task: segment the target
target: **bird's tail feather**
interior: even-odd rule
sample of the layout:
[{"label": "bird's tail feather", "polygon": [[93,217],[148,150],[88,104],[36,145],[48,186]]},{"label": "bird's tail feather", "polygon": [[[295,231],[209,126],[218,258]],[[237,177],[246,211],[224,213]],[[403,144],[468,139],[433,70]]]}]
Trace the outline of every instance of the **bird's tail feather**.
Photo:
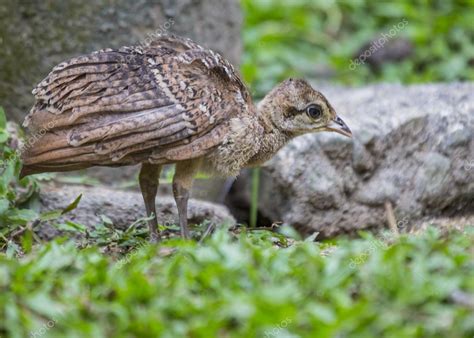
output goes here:
[{"label": "bird's tail feather", "polygon": [[85,169],[92,165],[86,164],[67,164],[53,165],[41,164],[39,165],[23,165],[23,166],[20,172],[19,178],[22,179],[22,178],[30,175],[42,173],[47,172],[64,172],[76,170]]},{"label": "bird's tail feather", "polygon": [[[94,165],[91,160],[91,154],[94,152],[91,146],[70,147],[67,143],[67,139],[65,136],[68,130],[54,130],[38,135],[31,133],[26,137],[26,141],[20,151],[23,165],[19,178],[30,175],[45,172],[56,172],[83,169]],[[93,159],[98,160],[97,155]],[[86,155],[89,154],[89,159]]]}]

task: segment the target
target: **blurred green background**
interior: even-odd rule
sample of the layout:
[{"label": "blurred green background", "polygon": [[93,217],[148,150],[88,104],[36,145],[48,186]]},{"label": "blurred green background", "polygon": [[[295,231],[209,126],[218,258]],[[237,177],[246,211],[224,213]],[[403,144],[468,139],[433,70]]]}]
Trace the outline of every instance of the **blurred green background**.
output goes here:
[{"label": "blurred green background", "polygon": [[[242,68],[245,79],[251,84],[254,95],[260,97],[277,82],[289,76],[297,76],[352,85],[360,85],[379,81],[409,83],[469,80],[474,79],[474,2],[470,0],[418,0],[414,1],[406,0],[386,2],[363,0],[241,0],[245,18],[243,34],[245,51]],[[402,28],[378,50],[379,57],[350,70],[351,61],[370,47],[369,43],[383,33],[388,34],[393,26],[403,22]]]}]

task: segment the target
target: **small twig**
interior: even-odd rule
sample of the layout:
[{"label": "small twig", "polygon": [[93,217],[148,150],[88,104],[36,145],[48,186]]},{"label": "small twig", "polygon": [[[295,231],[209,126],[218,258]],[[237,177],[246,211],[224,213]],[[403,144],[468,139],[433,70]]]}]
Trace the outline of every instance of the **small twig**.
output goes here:
[{"label": "small twig", "polygon": [[271,229],[274,230],[272,229],[277,229],[284,224],[283,223],[282,221],[275,221],[277,222],[273,222],[271,225]]},{"label": "small twig", "polygon": [[211,233],[214,227],[214,224],[211,222],[205,231],[198,243],[201,244],[206,237]]},{"label": "small twig", "polygon": [[41,243],[43,242],[39,236],[33,231],[32,232],[32,236],[37,243]]},{"label": "small twig", "polygon": [[397,236],[399,235],[399,232],[396,224],[396,220],[391,202],[390,201],[386,201],[385,204],[385,208],[387,220],[389,227],[393,234]]},{"label": "small twig", "polygon": [[36,226],[37,226],[42,222],[38,219],[37,219],[32,222],[28,222],[26,226],[25,227],[21,227],[20,225],[20,229],[12,233],[9,237],[12,239],[18,236],[23,234],[25,231],[30,230],[33,238],[37,243],[41,243],[41,239],[37,236],[33,230]]},{"label": "small twig", "polygon": [[29,228],[25,227],[20,226],[18,230],[14,232],[10,235],[12,239],[13,238],[16,237],[24,233],[24,232]]},{"label": "small twig", "polygon": [[6,244],[7,243],[10,241],[1,233],[0,234],[0,238],[2,238]]}]

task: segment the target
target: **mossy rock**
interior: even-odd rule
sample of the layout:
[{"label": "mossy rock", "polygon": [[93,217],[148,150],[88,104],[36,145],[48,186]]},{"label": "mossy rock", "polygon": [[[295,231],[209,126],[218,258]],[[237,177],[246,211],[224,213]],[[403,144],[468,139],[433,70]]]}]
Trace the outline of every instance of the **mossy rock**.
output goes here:
[{"label": "mossy rock", "polygon": [[168,0],[100,0],[84,2],[80,0],[60,1],[25,1],[3,0],[0,5],[0,105],[4,107],[10,119],[21,121],[33,103],[32,89],[40,80],[46,76],[54,65],[70,57],[104,48],[116,48],[124,45],[143,44],[155,34],[165,31],[169,31],[192,38],[196,41],[220,52],[233,62],[238,64],[241,50],[240,36],[241,16],[238,0],[207,0],[203,1],[183,0],[172,1]]}]

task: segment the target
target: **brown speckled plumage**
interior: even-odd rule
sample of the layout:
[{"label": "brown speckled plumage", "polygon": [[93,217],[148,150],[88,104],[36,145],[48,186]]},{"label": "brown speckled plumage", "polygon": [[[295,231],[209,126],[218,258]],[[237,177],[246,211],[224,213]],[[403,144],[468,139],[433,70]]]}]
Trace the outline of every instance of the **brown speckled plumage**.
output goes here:
[{"label": "brown speckled plumage", "polygon": [[[292,138],[307,132],[333,130],[348,135],[349,131],[323,96],[303,80],[287,80],[270,92],[258,107],[254,106],[248,90],[232,66],[218,54],[186,39],[166,34],[145,47],[123,47],[117,50],[107,49],[71,59],[56,66],[52,71],[33,91],[36,101],[23,125],[41,137],[22,154],[24,163],[22,175],[48,171],[66,171],[96,166],[118,166],[142,163],[140,182],[148,214],[155,213],[154,199],[162,164],[178,163],[173,188],[178,206],[183,237],[187,235],[185,206],[193,175],[200,169],[221,175],[237,175],[242,167],[262,164]],[[308,113],[310,105],[319,107],[320,116],[315,117]],[[156,218],[150,225],[152,233],[156,235]]]}]

